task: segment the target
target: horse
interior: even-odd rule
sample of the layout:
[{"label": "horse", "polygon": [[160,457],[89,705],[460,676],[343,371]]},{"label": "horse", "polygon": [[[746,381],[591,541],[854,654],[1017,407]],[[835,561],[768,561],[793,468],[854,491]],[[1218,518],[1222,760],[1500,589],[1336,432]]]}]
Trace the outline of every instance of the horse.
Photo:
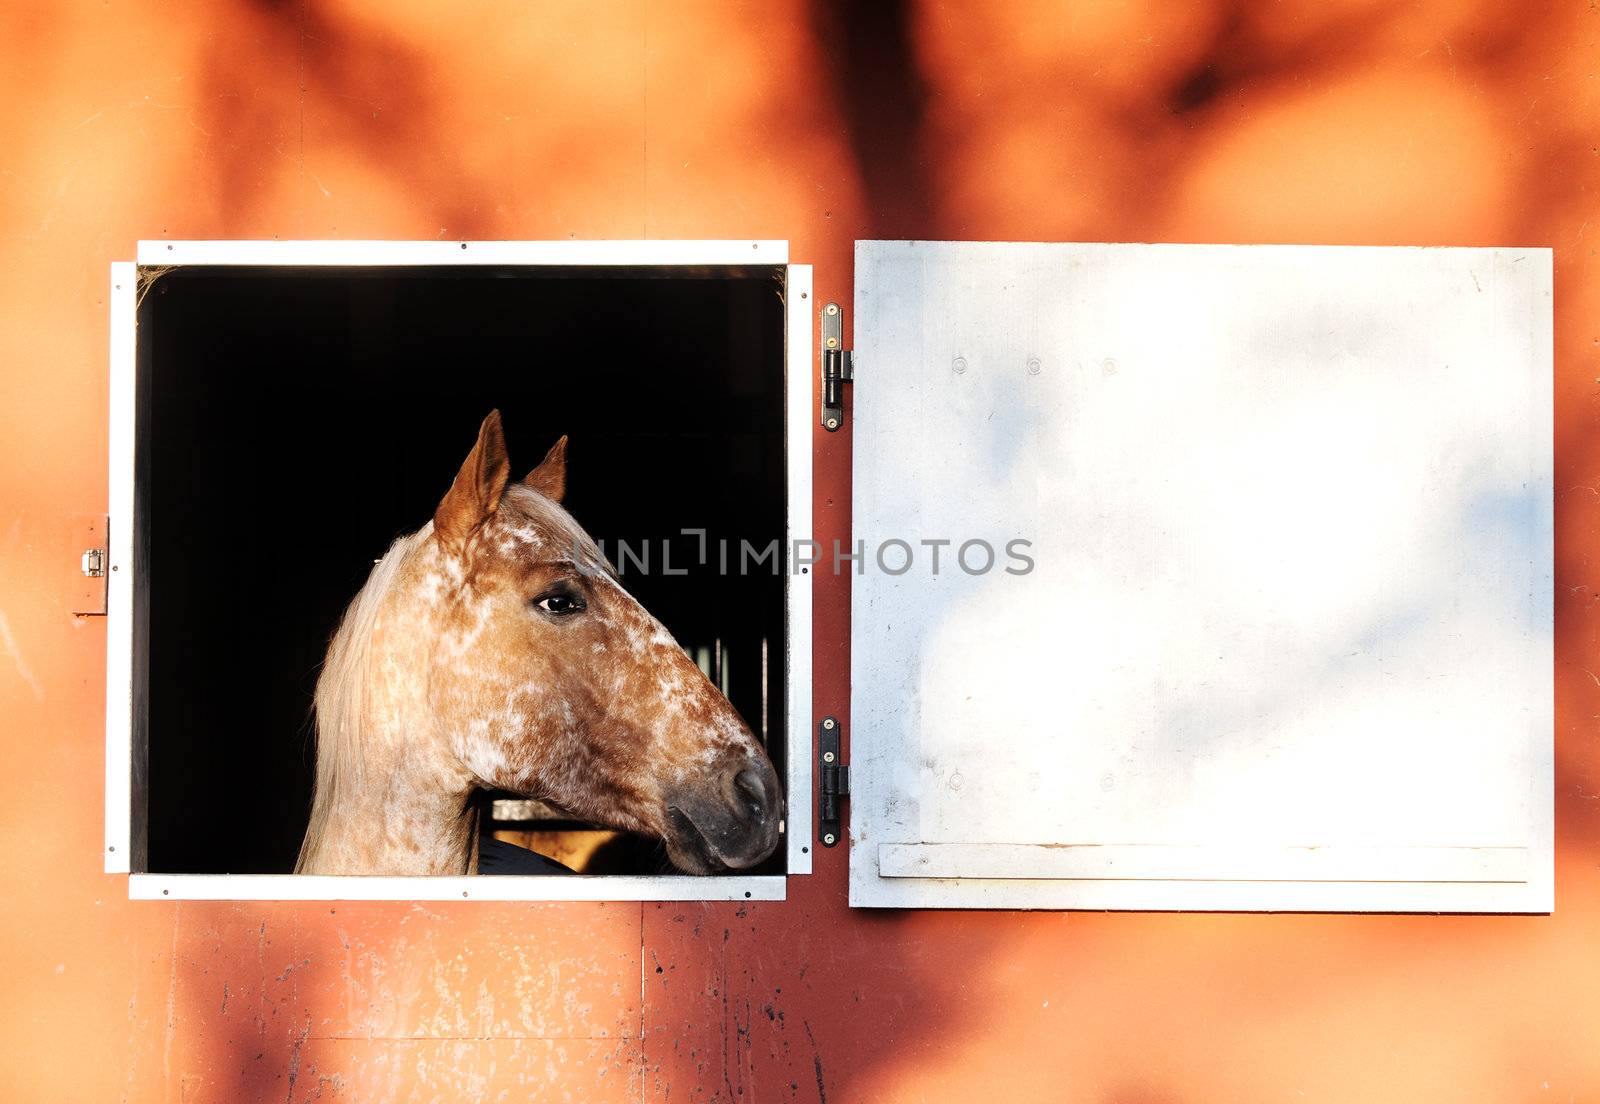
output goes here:
[{"label": "horse", "polygon": [[394,541],[347,609],[329,645],[314,697],[316,764],[311,816],[296,866],[297,874],[444,875],[478,873],[478,791],[504,790],[544,801],[574,818],[655,838],[678,871],[702,875],[749,869],[773,853],[783,829],[783,798],[773,763],[740,716],[662,625],[627,592],[593,540],[563,507],[567,437],[563,437],[521,482],[508,485],[510,468],[500,414],[492,411],[429,524]]}]

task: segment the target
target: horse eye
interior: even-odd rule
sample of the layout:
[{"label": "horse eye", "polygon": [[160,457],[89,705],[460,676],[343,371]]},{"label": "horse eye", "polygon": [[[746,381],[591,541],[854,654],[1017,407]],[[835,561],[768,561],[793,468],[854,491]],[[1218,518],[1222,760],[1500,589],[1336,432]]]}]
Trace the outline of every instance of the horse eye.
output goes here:
[{"label": "horse eye", "polygon": [[577,613],[586,608],[586,604],[580,596],[565,592],[554,592],[535,600],[534,604],[540,609],[548,613],[558,616],[566,616]]}]

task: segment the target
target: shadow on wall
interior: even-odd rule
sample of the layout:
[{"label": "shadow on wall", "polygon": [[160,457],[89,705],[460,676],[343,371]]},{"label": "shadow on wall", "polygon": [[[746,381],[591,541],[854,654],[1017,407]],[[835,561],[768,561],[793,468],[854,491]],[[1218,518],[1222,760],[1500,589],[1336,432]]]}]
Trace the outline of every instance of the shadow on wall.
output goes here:
[{"label": "shadow on wall", "polygon": [[638,169],[644,122],[643,50],[636,13],[549,6],[514,19],[490,9],[455,12],[419,6],[367,10],[360,3],[325,5],[236,0],[197,13],[205,25],[193,47],[196,87],[185,107],[192,136],[175,159],[188,203],[146,234],[199,237],[527,238],[532,224],[543,238],[643,236],[636,210],[643,191]]},{"label": "shadow on wall", "polygon": [[[374,21],[358,21],[316,5],[239,0],[220,9],[215,33],[201,61],[200,127],[207,136],[196,165],[197,177],[208,182],[198,193],[214,202],[217,236],[238,236],[237,227],[280,222],[285,178],[299,177],[299,185],[327,193],[332,183],[361,185],[342,179],[350,169],[391,181],[396,194],[372,197],[379,202],[426,196],[428,217],[439,224],[432,233],[462,238],[489,237],[495,186],[461,164],[464,145],[452,141],[443,116],[445,77],[433,71],[438,59]],[[268,57],[276,63],[264,73],[262,63]],[[337,225],[323,232],[341,237]],[[277,157],[263,157],[269,147]]]},{"label": "shadow on wall", "polygon": [[175,907],[174,963],[165,1048],[167,1098],[185,1101],[260,1102],[334,1100],[517,1100],[555,1098],[620,1104],[638,1099],[638,906],[532,905],[498,910],[500,923],[488,923],[480,908],[458,904],[332,903],[315,906],[191,903]]},{"label": "shadow on wall", "polygon": [[[173,179],[149,164],[151,205],[184,196],[183,220],[141,231],[194,236],[643,236],[651,186],[707,189],[730,209],[778,171],[861,194],[865,213],[831,233],[956,238],[1557,245],[1558,317],[1558,868],[1574,875],[1600,852],[1600,762],[1585,734],[1600,680],[1583,666],[1600,600],[1590,572],[1597,478],[1580,357],[1593,355],[1573,304],[1596,305],[1595,280],[1578,266],[1586,189],[1595,184],[1590,121],[1562,106],[1586,102],[1592,24],[1582,7],[1352,3],[993,5],[979,15],[938,4],[817,4],[803,12],[696,10],[594,13],[570,4],[481,14],[422,6],[216,5],[188,13],[199,79],[178,91],[186,119],[158,131]],[[1563,1028],[1600,990],[1581,966],[1600,901],[1568,876],[1555,919],[852,913],[844,907],[843,855],[828,853],[780,906],[181,905],[148,953],[175,956],[159,1068],[135,1069],[150,1098],[197,1100],[413,1099],[434,1091],[466,1098],[745,1100],[1085,1099],[1117,1102],[1281,1096],[1304,1080],[1336,1099],[1528,1099],[1543,1070],[1563,1070],[1569,1093],[1600,1092],[1600,1070]],[[716,43],[673,79],[685,92],[731,89],[695,126],[724,135],[720,165],[639,165],[669,103],[644,104],[644,18],[657,30]],[[798,133],[784,104],[808,96],[837,105],[822,133]],[[725,71],[771,48],[816,63],[803,69]],[[786,161],[786,145],[809,149],[843,134],[828,161]],[[818,603],[846,601],[846,581],[819,580]],[[830,665],[849,664],[842,640],[822,640]],[[809,225],[809,196],[785,215]]]}]

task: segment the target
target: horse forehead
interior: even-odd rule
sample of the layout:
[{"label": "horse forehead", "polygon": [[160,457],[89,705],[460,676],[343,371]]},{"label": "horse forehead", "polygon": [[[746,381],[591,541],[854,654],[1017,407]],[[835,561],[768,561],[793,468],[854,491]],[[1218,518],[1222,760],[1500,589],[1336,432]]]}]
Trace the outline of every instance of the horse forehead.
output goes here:
[{"label": "horse forehead", "polygon": [[536,492],[519,485],[508,489],[502,504],[486,527],[486,533],[497,550],[506,555],[516,556],[540,552],[569,555],[595,553],[595,543],[565,511]]}]

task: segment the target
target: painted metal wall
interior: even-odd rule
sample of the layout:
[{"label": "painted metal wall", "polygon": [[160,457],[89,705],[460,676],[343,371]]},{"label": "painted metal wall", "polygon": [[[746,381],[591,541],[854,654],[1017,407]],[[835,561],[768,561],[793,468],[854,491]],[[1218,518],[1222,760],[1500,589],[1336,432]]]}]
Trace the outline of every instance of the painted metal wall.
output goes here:
[{"label": "painted metal wall", "polygon": [[[0,113],[0,727],[4,908],[0,913],[0,1093],[13,1100],[262,1101],[431,1099],[900,1101],[991,1098],[1147,1102],[1235,1100],[1584,1100],[1600,1095],[1600,751],[1597,747],[1600,523],[1600,277],[1595,262],[1600,12],[1581,2],[1290,0],[1275,4],[1122,2],[973,4],[804,2],[436,4],[422,0],[93,4],[21,0],[0,13],[7,90]],[[1557,293],[1557,911],[1551,918],[848,913],[842,852],[823,852],[783,905],[130,905],[122,879],[99,874],[103,621],[72,616],[80,519],[106,503],[106,267],[140,237],[786,237],[816,267],[818,299],[848,298],[852,240],[867,237],[1554,245]],[[848,578],[816,579],[816,709],[846,708]],[[850,437],[818,434],[816,518],[824,541],[846,532]]]}]

